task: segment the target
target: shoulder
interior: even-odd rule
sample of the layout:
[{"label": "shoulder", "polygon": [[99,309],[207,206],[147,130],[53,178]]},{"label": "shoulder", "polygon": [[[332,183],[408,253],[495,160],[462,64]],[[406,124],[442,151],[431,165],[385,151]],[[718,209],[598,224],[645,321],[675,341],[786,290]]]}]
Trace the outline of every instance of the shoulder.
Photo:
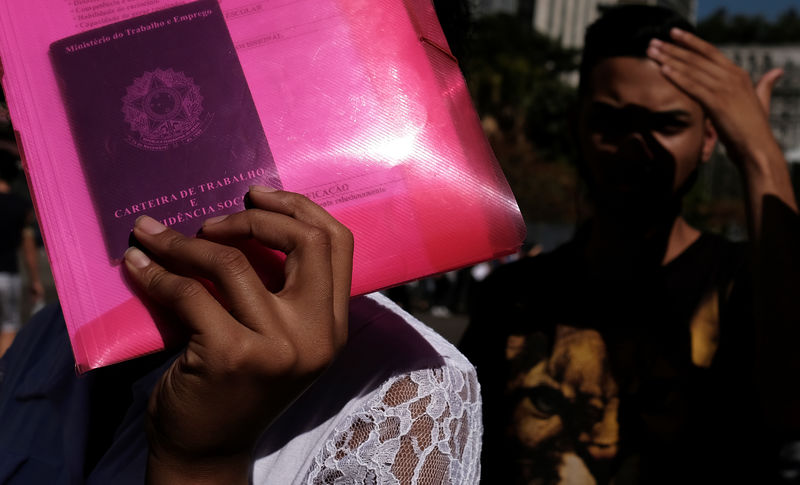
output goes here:
[{"label": "shoulder", "polygon": [[340,479],[361,483],[415,483],[429,473],[450,478],[448,483],[477,483],[481,430],[481,411],[480,392],[474,367],[454,346],[382,295],[374,294],[352,300],[348,344],[335,363],[270,429],[262,439],[254,475],[254,483],[328,483]]},{"label": "shoulder", "polygon": [[668,268],[672,273],[681,277],[702,280],[709,286],[723,288],[738,280],[747,279],[749,271],[748,262],[749,243],[743,242],[733,242],[719,235],[711,233],[702,233],[700,237],[675,260],[669,264]]},{"label": "shoulder", "polygon": [[[376,386],[365,401],[364,408],[382,411],[391,408],[399,409],[408,407],[420,400],[429,400],[435,407],[447,402],[450,417],[461,417],[464,405],[480,406],[479,387],[474,366],[457,348],[429,327],[404,311],[392,301],[380,294],[374,294],[367,298],[397,319],[395,325],[402,326],[418,335],[420,339],[412,338],[404,341],[392,340],[397,352],[405,354],[403,365],[395,365],[389,375],[380,385]],[[439,416],[443,410],[439,409],[435,414]]]},{"label": "shoulder", "polygon": [[488,334],[505,335],[523,328],[528,330],[535,315],[537,324],[547,324],[552,314],[556,314],[575,302],[575,280],[579,277],[581,260],[575,243],[571,242],[557,248],[553,251],[500,266],[487,277],[475,290],[474,301],[471,311],[471,323],[461,347],[469,352],[466,354],[473,358],[475,354],[470,347],[477,345],[477,352],[485,346],[481,343]]},{"label": "shoulder", "polygon": [[[344,477],[360,483],[421,483],[428,477],[441,477],[443,483],[478,483],[480,446],[482,432],[480,391],[475,370],[466,358],[447,341],[381,295],[372,295],[371,301],[401,320],[421,336],[430,347],[423,352],[436,355],[436,361],[423,356],[419,362],[388,378],[368,394],[360,406],[339,423],[315,458],[308,475],[306,483],[319,483],[330,477]],[[416,353],[418,349],[404,349]]]},{"label": "shoulder", "polygon": [[305,483],[327,483],[325,479],[331,477],[347,478],[359,483],[422,483],[426,477],[441,477],[441,483],[477,484],[479,473],[479,463],[482,429],[480,392],[474,369],[445,364],[438,368],[420,369],[392,377],[373,393],[361,407],[341,421],[314,458]]}]

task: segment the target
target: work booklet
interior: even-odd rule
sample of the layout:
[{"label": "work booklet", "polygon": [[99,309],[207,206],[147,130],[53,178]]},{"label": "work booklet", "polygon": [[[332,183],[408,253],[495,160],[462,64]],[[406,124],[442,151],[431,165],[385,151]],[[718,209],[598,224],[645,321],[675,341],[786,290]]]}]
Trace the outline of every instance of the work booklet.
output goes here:
[{"label": "work booklet", "polygon": [[0,73],[79,372],[119,362],[163,349],[170,322],[158,322],[134,293],[119,262],[135,219],[145,213],[191,237],[206,218],[242,210],[242,197],[253,183],[301,193],[320,204],[354,233],[353,296],[513,253],[524,238],[524,226],[517,204],[485,138],[456,59],[452,56],[430,0],[90,0],[0,0]]},{"label": "work booklet", "polygon": [[127,248],[133,221],[144,213],[187,235],[194,235],[206,218],[243,210],[242,198],[248,185],[258,184],[281,188],[272,155],[219,5],[215,0],[206,0],[145,15],[64,39],[51,45],[51,54],[80,158],[111,259],[118,262]]}]

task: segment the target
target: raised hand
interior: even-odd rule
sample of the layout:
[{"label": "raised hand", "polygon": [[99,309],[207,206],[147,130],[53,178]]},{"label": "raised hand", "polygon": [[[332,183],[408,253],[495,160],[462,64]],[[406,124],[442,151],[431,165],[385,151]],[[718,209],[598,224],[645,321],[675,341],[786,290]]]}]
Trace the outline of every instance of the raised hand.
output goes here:
[{"label": "raised hand", "polygon": [[773,86],[783,72],[778,69],[768,71],[754,87],[748,73],[724,56],[717,48],[690,33],[674,28],[669,32],[675,44],[653,39],[647,52],[649,57],[660,64],[662,73],[678,87],[701,104],[713,123],[731,159],[742,170],[749,200],[748,207],[751,237],[756,241],[761,237],[764,198],[769,196],[775,197],[796,213],[797,208],[786,162],[781,149],[774,137],[768,120],[769,104]]},{"label": "raised hand", "polygon": [[[327,367],[346,341],[353,249],[352,234],[323,209],[300,195],[254,187],[249,194],[255,209],[210,220],[203,225],[201,238],[187,238],[147,217],[138,219],[133,233],[149,254],[132,247],[124,257],[131,278],[151,301],[175,315],[191,334],[187,347],[159,381],[150,398],[147,423],[150,448],[148,483],[247,483],[252,450],[261,432]],[[285,283],[278,292],[268,291],[243,252],[227,244],[254,239],[267,247],[285,253]],[[217,299],[208,291],[202,280],[212,283]]]},{"label": "raised hand", "polygon": [[748,73],[724,56],[717,48],[692,34],[678,29],[670,31],[675,44],[653,39],[648,50],[648,56],[660,64],[664,75],[703,106],[715,125],[722,141],[729,150],[742,154],[762,147],[767,143],[775,144],[767,117],[772,88],[782,72],[779,68],[768,72],[755,87]]}]

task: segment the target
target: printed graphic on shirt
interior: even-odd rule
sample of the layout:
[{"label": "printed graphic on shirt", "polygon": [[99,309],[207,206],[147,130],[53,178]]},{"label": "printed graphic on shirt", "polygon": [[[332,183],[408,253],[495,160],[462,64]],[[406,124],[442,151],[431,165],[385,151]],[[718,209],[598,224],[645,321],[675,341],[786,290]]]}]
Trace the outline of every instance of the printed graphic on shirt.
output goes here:
[{"label": "printed graphic on shirt", "polygon": [[[515,455],[516,476],[524,483],[544,485],[612,483],[621,468],[636,468],[636,456],[620,457],[620,417],[621,395],[635,396],[641,382],[628,380],[626,389],[620,389],[620,381],[612,369],[612,357],[604,335],[596,329],[557,325],[550,337],[544,332],[508,336],[505,355],[511,369],[506,389],[509,416],[506,437]],[[693,366],[708,367],[716,351],[719,333],[718,296],[713,290],[699,305],[690,327]],[[678,428],[681,416],[668,407],[657,409],[643,397],[641,418],[653,435],[668,435],[672,428]],[[661,361],[651,369],[653,377],[664,380],[675,376],[670,362]],[[680,397],[665,388],[663,394],[650,392],[654,401],[668,400],[680,401]]]}]

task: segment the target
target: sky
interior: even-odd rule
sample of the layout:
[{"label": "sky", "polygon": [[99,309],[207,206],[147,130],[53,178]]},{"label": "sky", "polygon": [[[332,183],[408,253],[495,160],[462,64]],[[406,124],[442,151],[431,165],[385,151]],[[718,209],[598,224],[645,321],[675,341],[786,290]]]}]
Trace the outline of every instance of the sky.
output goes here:
[{"label": "sky", "polygon": [[800,13],[800,0],[762,0],[758,1],[752,0],[698,0],[698,19],[701,20],[714,11],[721,7],[725,7],[729,13],[756,14],[762,14],[768,19],[774,19],[777,15],[791,7],[795,7]]}]

